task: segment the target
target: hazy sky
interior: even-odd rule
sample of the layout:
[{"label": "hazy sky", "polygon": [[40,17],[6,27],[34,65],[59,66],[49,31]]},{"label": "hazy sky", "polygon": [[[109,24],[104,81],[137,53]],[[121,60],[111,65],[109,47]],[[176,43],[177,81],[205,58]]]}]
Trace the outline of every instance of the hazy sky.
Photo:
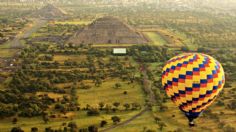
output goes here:
[{"label": "hazy sky", "polygon": [[80,4],[81,2],[85,3],[98,2],[103,2],[108,3],[106,2],[113,3],[118,3],[119,6],[119,3],[128,4],[137,3],[141,2],[152,3],[157,3],[169,5],[173,5],[177,3],[177,5],[181,5],[182,4],[186,6],[196,6],[221,8],[225,9],[229,8],[233,9],[235,8],[236,10],[236,0],[0,0],[0,2],[21,2],[36,2],[53,3],[72,3],[76,3]]}]

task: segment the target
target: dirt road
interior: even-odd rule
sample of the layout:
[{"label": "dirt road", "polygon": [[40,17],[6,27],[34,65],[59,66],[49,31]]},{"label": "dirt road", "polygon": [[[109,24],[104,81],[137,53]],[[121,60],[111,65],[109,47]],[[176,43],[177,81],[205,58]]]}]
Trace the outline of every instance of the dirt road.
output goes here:
[{"label": "dirt road", "polygon": [[25,27],[22,31],[22,33],[18,34],[13,40],[9,42],[11,50],[12,49],[16,49],[23,48],[24,46],[20,41],[21,39],[30,37],[31,35],[44,25],[46,25],[44,24],[48,21],[42,20],[35,20],[35,22],[33,23],[34,24],[27,27]]},{"label": "dirt road", "polygon": [[116,125],[114,125],[110,127],[100,131],[101,132],[106,132],[118,127],[124,126],[128,124],[132,121],[136,119],[137,118],[142,115],[150,109],[146,107],[145,109],[140,112],[129,119]]}]

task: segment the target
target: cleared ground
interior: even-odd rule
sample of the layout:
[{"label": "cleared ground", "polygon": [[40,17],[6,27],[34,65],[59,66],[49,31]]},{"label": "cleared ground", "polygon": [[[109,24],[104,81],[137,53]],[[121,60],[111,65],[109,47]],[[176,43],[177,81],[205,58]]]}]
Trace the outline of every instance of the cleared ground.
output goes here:
[{"label": "cleared ground", "polygon": [[142,32],[152,41],[149,43],[155,46],[162,46],[168,43],[156,32]]}]

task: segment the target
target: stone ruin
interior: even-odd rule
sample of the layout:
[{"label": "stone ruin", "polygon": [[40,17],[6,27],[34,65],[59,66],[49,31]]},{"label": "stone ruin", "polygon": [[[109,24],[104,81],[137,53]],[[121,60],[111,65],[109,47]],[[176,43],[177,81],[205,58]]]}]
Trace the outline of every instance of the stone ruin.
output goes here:
[{"label": "stone ruin", "polygon": [[87,26],[81,30],[77,32],[74,36],[70,38],[69,43],[77,44],[143,44],[147,43],[147,41],[142,34],[138,32],[117,18],[108,16],[109,17],[106,17],[100,18],[96,20],[91,24]]}]

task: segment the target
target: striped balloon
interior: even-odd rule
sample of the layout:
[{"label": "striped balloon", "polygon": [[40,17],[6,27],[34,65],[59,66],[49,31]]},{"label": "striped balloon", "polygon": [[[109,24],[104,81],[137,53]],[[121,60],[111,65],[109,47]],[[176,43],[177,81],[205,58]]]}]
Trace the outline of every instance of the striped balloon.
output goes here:
[{"label": "striped balloon", "polygon": [[162,78],[162,84],[167,94],[171,99],[179,108],[182,112],[183,111],[189,120],[190,126],[194,126],[193,120],[198,117],[200,113],[208,107],[216,98],[219,93],[222,89],[224,85],[225,81],[224,71],[220,63],[216,60],[210,56],[204,54],[194,53],[185,53],[187,54],[182,54],[175,57],[169,60],[163,69]]}]

